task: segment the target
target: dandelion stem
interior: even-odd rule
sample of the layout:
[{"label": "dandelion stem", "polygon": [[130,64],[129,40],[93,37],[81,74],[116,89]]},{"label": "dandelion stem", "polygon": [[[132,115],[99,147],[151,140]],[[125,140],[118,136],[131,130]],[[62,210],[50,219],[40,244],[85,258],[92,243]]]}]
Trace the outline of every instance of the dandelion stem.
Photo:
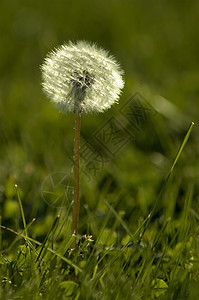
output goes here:
[{"label": "dandelion stem", "polygon": [[81,117],[80,113],[77,112],[76,114],[75,123],[75,129],[74,148],[74,200],[73,205],[72,224],[72,230],[75,235],[77,235],[78,231],[79,208],[80,206],[80,131]]}]

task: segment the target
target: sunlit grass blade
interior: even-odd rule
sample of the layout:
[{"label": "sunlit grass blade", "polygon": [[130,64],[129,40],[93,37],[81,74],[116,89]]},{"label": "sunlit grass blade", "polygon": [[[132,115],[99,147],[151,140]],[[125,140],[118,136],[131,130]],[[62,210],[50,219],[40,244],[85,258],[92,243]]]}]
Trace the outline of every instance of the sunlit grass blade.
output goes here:
[{"label": "sunlit grass blade", "polygon": [[105,200],[104,201],[104,202],[110,210],[118,220],[119,222],[122,226],[132,239],[134,238],[134,237],[129,228],[128,229],[128,225],[123,221],[121,217],[109,203]]},{"label": "sunlit grass blade", "polygon": [[15,186],[16,190],[19,203],[21,213],[23,224],[26,237],[28,236],[27,231],[27,227],[25,217],[23,208],[21,199],[20,194],[18,189],[18,185],[16,183]]},{"label": "sunlit grass blade", "polygon": [[189,188],[185,197],[185,201],[182,215],[181,217],[182,221],[182,225],[179,230],[179,241],[186,241],[189,230],[190,223],[189,220],[190,209],[193,196],[193,191],[194,189],[192,183]]},{"label": "sunlit grass blade", "polygon": [[[194,123],[193,121],[190,125],[188,130],[180,147],[177,153],[173,163],[164,182],[162,187],[159,193],[155,203],[151,212],[150,211],[150,216],[147,221],[147,226],[150,221],[160,200],[163,193],[171,175],[173,171],[175,166],[178,161],[187,142],[190,136],[192,129],[194,125]],[[146,225],[145,229],[147,227]]]},{"label": "sunlit grass blade", "polygon": [[129,228],[125,221],[124,221],[114,208],[105,200],[104,201],[107,206],[117,219],[126,232],[130,237],[130,240],[122,247],[124,248],[128,247],[131,242],[139,244],[141,240],[142,235],[140,236],[138,240],[137,241],[137,237],[141,231],[142,228],[145,227],[147,222],[150,217],[150,215],[148,215],[146,219],[142,222],[138,228],[135,233],[132,234],[132,233]]},{"label": "sunlit grass blade", "polygon": [[171,173],[173,170],[183,150],[188,140],[191,133],[192,129],[194,125],[194,123],[193,121],[190,125],[187,133],[178,151],[175,159],[169,173]]},{"label": "sunlit grass blade", "polygon": [[64,255],[69,248],[70,248],[74,241],[76,237],[74,236],[76,235],[72,235],[69,240],[68,240],[66,244],[64,242],[58,250],[58,253],[62,255]]}]

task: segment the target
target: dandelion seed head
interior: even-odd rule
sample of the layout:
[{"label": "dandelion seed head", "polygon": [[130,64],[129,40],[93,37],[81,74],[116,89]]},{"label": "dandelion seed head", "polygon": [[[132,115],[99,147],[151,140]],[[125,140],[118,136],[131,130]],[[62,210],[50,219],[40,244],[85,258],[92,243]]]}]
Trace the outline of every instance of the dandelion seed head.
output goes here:
[{"label": "dandelion seed head", "polygon": [[102,49],[93,44],[83,41],[79,41],[75,44],[71,42],[64,44],[48,54],[41,68],[42,69],[43,87],[44,91],[58,109],[63,113],[70,112],[80,112],[84,113],[93,112],[103,112],[112,106],[112,104],[117,103],[124,84],[122,77],[123,72],[115,59]]}]

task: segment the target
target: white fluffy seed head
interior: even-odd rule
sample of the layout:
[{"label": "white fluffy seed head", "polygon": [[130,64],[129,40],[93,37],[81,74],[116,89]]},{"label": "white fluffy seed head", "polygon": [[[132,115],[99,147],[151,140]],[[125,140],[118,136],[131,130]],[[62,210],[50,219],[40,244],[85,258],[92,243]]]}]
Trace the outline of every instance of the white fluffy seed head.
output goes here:
[{"label": "white fluffy seed head", "polygon": [[102,49],[93,44],[83,41],[79,41],[74,44],[71,42],[64,44],[48,54],[41,68],[42,69],[43,87],[44,91],[58,109],[63,113],[70,112],[88,113],[89,112],[102,112],[111,107],[111,105],[117,102],[124,84],[122,77],[123,72],[115,59]]}]

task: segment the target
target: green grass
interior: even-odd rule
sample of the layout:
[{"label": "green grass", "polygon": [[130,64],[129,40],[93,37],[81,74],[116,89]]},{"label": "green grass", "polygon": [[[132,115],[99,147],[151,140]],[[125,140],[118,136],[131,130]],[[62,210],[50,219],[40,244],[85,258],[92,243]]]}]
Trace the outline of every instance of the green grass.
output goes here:
[{"label": "green grass", "polygon": [[[18,186],[16,190],[20,210],[16,221],[23,223],[23,228],[20,232],[6,226],[1,226],[2,239],[13,240],[6,248],[4,241],[1,253],[1,299],[61,299],[192,299],[199,296],[198,283],[199,279],[198,228],[197,224],[199,217],[192,207],[194,188],[191,183],[182,197],[183,207],[177,217],[171,215],[171,207],[162,202],[164,197],[168,200],[168,196],[173,188],[171,183],[170,190],[166,191],[170,181],[169,177],[174,176],[174,168],[179,159],[193,127],[192,123],[185,137],[167,176],[157,199],[146,219],[142,219],[142,215],[135,216],[134,227],[137,223],[137,228],[132,230],[125,220],[125,212],[116,209],[121,199],[120,195],[112,205],[108,200],[104,200],[104,221],[98,222],[97,217],[97,211],[93,211],[92,215],[96,214],[95,219],[87,213],[87,234],[80,235],[75,249],[70,248],[74,240],[70,233],[71,229],[70,207],[63,207],[57,210],[57,217],[52,218],[46,234],[42,242],[30,236],[35,235],[34,228],[39,221],[34,219],[26,225],[25,217]],[[160,210],[164,210],[164,214],[160,214]],[[92,233],[93,237],[88,234]]]}]

